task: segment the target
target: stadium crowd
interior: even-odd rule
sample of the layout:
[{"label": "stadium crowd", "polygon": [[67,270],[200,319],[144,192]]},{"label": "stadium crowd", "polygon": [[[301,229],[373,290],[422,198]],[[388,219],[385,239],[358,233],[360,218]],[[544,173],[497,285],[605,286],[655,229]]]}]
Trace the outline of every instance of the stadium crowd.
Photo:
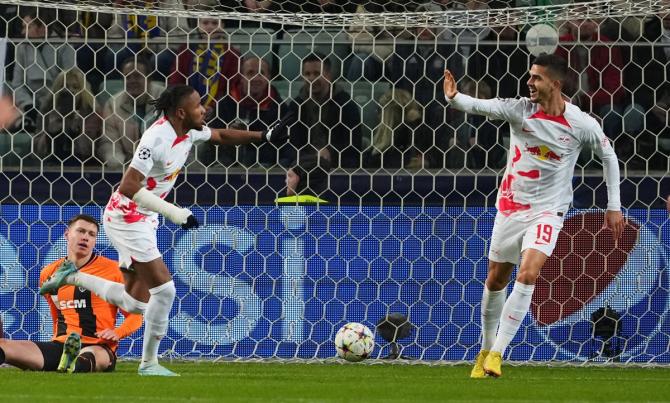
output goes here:
[{"label": "stadium crowd", "polygon": [[[6,58],[5,87],[22,116],[7,129],[11,134],[29,134],[28,162],[48,166],[100,166],[119,171],[129,160],[143,130],[157,117],[149,102],[168,84],[189,84],[201,94],[208,126],[264,130],[288,112],[298,112],[299,120],[291,129],[291,143],[280,147],[270,144],[198,149],[195,159],[204,166],[290,167],[305,154],[322,156],[333,168],[438,169],[497,170],[505,165],[505,144],[510,132],[506,124],[448,109],[440,88],[444,68],[456,73],[464,93],[481,98],[527,96],[527,71],[533,57],[525,47],[525,26],[450,30],[425,27],[405,29],[352,26],[329,33],[330,43],[290,42],[299,27],[202,18],[97,13],[1,5],[0,19],[10,41]],[[565,96],[601,121],[607,136],[614,142],[621,163],[631,170],[667,172],[670,147],[668,61],[670,57],[670,16],[660,15],[644,19],[608,20],[574,20],[558,25],[561,44],[555,52],[569,62],[571,77]],[[242,12],[390,12],[483,9],[522,5],[499,0],[418,2],[313,0],[301,2],[285,0],[168,0],[147,2],[146,7],[164,7],[172,10],[209,9]],[[236,42],[234,36],[263,31],[276,43],[255,44],[268,47],[264,54],[252,43]],[[589,154],[579,160],[586,167],[594,166]],[[123,6],[123,1],[108,1],[110,6]],[[290,68],[298,69],[293,78]]]}]

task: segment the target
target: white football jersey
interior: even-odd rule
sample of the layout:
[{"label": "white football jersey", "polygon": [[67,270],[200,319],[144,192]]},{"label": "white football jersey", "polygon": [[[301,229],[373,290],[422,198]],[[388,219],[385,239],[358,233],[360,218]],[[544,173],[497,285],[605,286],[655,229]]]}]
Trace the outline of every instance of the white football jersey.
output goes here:
[{"label": "white football jersey", "polygon": [[[200,131],[191,129],[186,135],[178,136],[166,117],[162,117],[150,126],[144,133],[136,149],[130,166],[144,175],[144,179],[141,184],[145,188],[161,198],[165,198],[171,190],[188,157],[192,147],[211,138],[211,130],[206,126]],[[140,207],[133,201],[120,193],[117,188],[112,195],[106,207],[105,215],[113,219],[121,218],[127,223],[137,222],[149,217],[155,218],[157,213]]]},{"label": "white football jersey", "polygon": [[605,135],[597,121],[574,105],[566,102],[563,116],[550,116],[540,110],[540,104],[531,102],[529,98],[480,100],[460,93],[449,101],[454,107],[467,113],[484,115],[492,119],[499,119],[508,121],[510,125],[510,146],[505,174],[501,182],[498,193],[496,207],[501,214],[519,219],[532,219],[543,213],[566,213],[573,199],[572,179],[576,162],[583,147],[590,147],[602,159],[608,191],[608,210],[620,210],[618,160],[609,140]]}]

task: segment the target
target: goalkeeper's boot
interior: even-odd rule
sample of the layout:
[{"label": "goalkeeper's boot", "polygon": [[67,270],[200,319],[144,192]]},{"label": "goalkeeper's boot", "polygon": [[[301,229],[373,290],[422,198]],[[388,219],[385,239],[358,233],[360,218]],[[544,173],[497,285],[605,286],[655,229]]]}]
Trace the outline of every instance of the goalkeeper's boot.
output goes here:
[{"label": "goalkeeper's boot", "polygon": [[39,291],[40,295],[51,294],[56,294],[59,288],[67,284],[66,280],[68,276],[78,271],[74,263],[66,259],[61,265],[49,279],[42,284]]},{"label": "goalkeeper's boot", "polygon": [[495,377],[500,377],[502,374],[501,368],[502,362],[502,354],[499,352],[490,352],[484,361],[483,368],[486,374]]},{"label": "goalkeeper's boot", "polygon": [[65,342],[63,346],[63,350],[59,364],[57,368],[57,372],[64,372],[73,373],[75,369],[75,366],[77,358],[81,349],[81,339],[79,334],[72,332],[68,337]]},{"label": "goalkeeper's boot", "polygon": [[157,363],[153,363],[149,364],[141,365],[140,366],[137,373],[141,376],[153,376],[174,377],[179,377],[180,375],[171,371]]},{"label": "goalkeeper's boot", "polygon": [[481,350],[476,357],[474,366],[471,371],[470,377],[478,379],[485,378],[487,375],[484,369],[484,362],[489,353],[489,350]]}]

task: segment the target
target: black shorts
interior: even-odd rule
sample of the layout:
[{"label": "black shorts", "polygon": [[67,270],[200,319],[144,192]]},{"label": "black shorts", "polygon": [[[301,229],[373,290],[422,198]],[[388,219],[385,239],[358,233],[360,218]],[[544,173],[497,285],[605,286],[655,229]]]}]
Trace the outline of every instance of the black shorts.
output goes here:
[{"label": "black shorts", "polygon": [[[34,342],[40,350],[43,356],[44,364],[42,371],[56,371],[58,367],[63,351],[63,343],[59,342],[51,341],[49,342]],[[110,372],[114,371],[117,358],[115,353],[109,346],[101,344],[82,344],[82,348],[90,346],[97,346],[102,348],[109,354],[110,364],[103,372]]]}]

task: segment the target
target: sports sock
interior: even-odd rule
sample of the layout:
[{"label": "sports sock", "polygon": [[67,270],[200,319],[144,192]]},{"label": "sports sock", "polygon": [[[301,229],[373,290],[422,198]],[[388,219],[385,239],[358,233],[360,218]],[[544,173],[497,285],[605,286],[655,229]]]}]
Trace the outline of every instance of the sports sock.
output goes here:
[{"label": "sports sock", "polygon": [[496,334],[500,320],[502,310],[505,303],[506,293],[506,289],[504,288],[498,291],[491,291],[485,285],[484,290],[482,295],[481,310],[482,338],[481,345],[481,350],[491,350],[496,339]]},{"label": "sports sock", "polygon": [[94,372],[96,367],[96,362],[95,355],[90,352],[84,352],[78,356],[75,362],[75,368],[74,373],[86,372]]},{"label": "sports sock", "polygon": [[70,284],[83,287],[94,293],[104,300],[123,309],[125,311],[131,313],[143,313],[146,308],[146,303],[136,300],[126,292],[124,284],[104,279],[100,277],[84,273],[78,272],[68,276],[66,280]]},{"label": "sports sock", "polygon": [[512,292],[504,305],[497,337],[491,351],[503,353],[518,331],[530,307],[532,296],[535,286],[521,283],[517,281],[514,285]]},{"label": "sports sock", "polygon": [[159,345],[161,340],[165,335],[167,331],[170,311],[176,294],[176,291],[173,280],[148,290],[151,295],[144,315],[145,327],[143,341],[142,358],[141,367],[157,363],[157,357]]}]

